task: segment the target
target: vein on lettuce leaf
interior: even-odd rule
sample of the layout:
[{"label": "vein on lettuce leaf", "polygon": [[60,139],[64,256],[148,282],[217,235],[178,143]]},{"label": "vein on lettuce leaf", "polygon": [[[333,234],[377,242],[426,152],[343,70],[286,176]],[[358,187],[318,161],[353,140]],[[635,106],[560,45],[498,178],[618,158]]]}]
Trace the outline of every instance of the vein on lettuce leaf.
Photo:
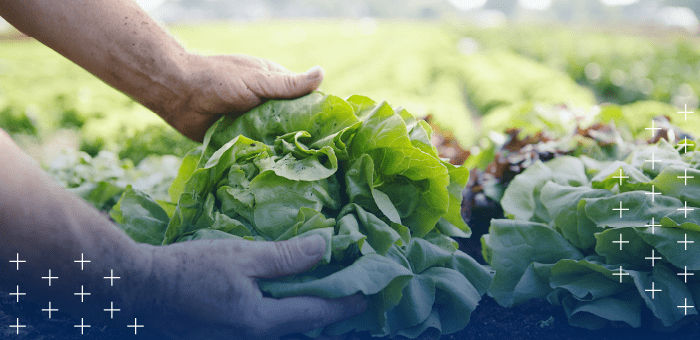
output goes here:
[{"label": "vein on lettuce leaf", "polygon": [[[493,220],[488,234],[482,238],[484,257],[496,272],[488,292],[502,306],[510,306],[535,298],[544,298],[554,304],[562,306],[572,325],[592,329],[602,328],[614,322],[620,322],[640,328],[643,309],[649,310],[662,326],[671,327],[687,316],[677,307],[687,299],[689,305],[697,305],[700,300],[700,222],[700,172],[697,161],[700,152],[691,150],[685,152],[661,139],[656,145],[637,146],[623,161],[594,161],[586,157],[561,157],[546,163],[537,163],[516,177],[506,190],[502,202],[505,212],[511,219]],[[653,167],[647,161],[653,154],[658,160],[662,155],[664,161]],[[687,236],[688,240],[696,240],[686,250],[678,242]],[[678,274],[686,269],[693,274],[686,282]],[[659,290],[652,299],[648,290],[652,282]],[[680,209],[687,203],[694,210],[686,216]],[[648,259],[653,252],[660,258],[653,267]],[[693,179],[686,184],[679,177],[687,172]],[[621,251],[617,242],[621,237],[627,242]],[[626,209],[621,216],[614,209],[621,205]],[[620,185],[619,174],[629,176]],[[616,276],[621,267],[628,276]],[[697,310],[688,310],[688,316],[697,315]],[[651,186],[658,194],[652,201]],[[652,217],[658,226],[651,228]]]},{"label": "vein on lettuce leaf", "polygon": [[149,199],[148,195],[133,189],[127,190],[111,213],[122,229],[137,241],[162,245],[190,240],[236,238],[257,241],[278,241],[318,234],[326,240],[327,250],[321,263],[306,273],[274,280],[259,281],[261,289],[272,297],[307,295],[335,298],[361,293],[369,297],[369,308],[365,313],[308,334],[340,334],[352,331],[367,331],[374,336],[399,335],[415,338],[429,328],[445,333],[455,332],[467,326],[470,315],[489,285],[492,275],[469,256],[457,249],[457,243],[450,237],[468,237],[471,232],[460,216],[461,192],[468,178],[467,168],[454,166],[439,158],[436,149],[430,143],[432,132],[428,124],[415,118],[407,112],[362,96],[353,96],[346,99],[315,92],[294,100],[271,100],[236,119],[222,118],[207,131],[203,145],[187,154],[169,190],[171,202],[159,203]]}]

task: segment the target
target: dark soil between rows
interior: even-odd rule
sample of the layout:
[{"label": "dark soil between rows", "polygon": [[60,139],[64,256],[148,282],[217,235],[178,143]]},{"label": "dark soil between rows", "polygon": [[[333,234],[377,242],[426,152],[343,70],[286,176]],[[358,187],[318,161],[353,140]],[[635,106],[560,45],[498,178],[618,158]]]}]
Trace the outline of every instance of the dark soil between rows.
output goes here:
[{"label": "dark soil between rows", "polygon": [[[551,305],[544,300],[534,300],[512,308],[501,307],[492,298],[484,297],[477,308],[472,314],[470,323],[465,329],[453,334],[442,336],[429,331],[420,336],[420,340],[451,340],[461,339],[470,340],[499,339],[574,340],[594,339],[598,340],[641,339],[700,339],[700,318],[688,319],[685,325],[675,331],[661,331],[652,329],[652,318],[646,314],[644,326],[638,330],[624,325],[594,331],[573,327],[569,325],[561,307]],[[107,340],[128,339],[166,339],[167,337],[153,330],[140,329],[138,337],[124,329],[107,324],[89,329],[84,336],[80,336],[79,330],[72,326],[79,321],[64,317],[49,321],[39,312],[42,307],[26,303],[16,304],[14,300],[10,300],[5,293],[1,299],[0,324],[4,326],[0,331],[0,338],[5,339],[59,340],[70,339],[103,339]],[[9,329],[6,325],[14,324],[16,316],[30,327],[21,330],[19,336],[15,335],[14,329]],[[364,334],[351,334],[335,339],[340,340],[362,340],[373,338]],[[289,337],[289,339],[300,339],[300,337]]]}]

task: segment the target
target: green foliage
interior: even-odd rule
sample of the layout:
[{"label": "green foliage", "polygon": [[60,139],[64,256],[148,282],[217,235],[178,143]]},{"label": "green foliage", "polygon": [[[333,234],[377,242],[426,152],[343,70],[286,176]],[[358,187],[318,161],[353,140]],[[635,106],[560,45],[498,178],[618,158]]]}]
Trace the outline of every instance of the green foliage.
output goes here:
[{"label": "green foliage", "polygon": [[579,86],[565,74],[523,57],[512,53],[498,50],[472,54],[464,57],[460,62],[459,70],[468,96],[471,102],[481,114],[487,114],[498,107],[516,104],[533,103],[555,105],[566,104],[576,107],[587,107],[595,104],[595,99],[592,93],[588,90]]},{"label": "green foliage", "polygon": [[86,153],[90,156],[94,157],[102,150],[106,149],[106,144],[105,139],[101,137],[95,138],[82,138],[80,141],[79,150]]},{"label": "green foliage", "polygon": [[[456,46],[456,37],[451,29],[440,23],[431,22],[391,20],[323,21],[262,22],[247,24],[211,24],[194,27],[173,27],[173,33],[189,48],[209,54],[242,53],[270,59],[294,71],[301,72],[314,65],[320,65],[324,68],[325,74],[321,89],[326,92],[346,97],[357,93],[392,103],[400,103],[406,109],[419,115],[432,114],[436,122],[454,132],[460,142],[467,144],[474,141],[474,127],[464,100],[459,78],[453,67],[459,56]],[[371,58],[366,54],[371,50]]]},{"label": "green foliage", "polygon": [[[404,104],[409,111],[422,115],[432,113],[435,123],[452,132],[463,146],[471,146],[488,131],[498,131],[529,121],[522,117],[543,108],[565,104],[588,113],[596,101],[590,91],[577,83],[591,87],[598,100],[624,104],[642,99],[652,99],[677,105],[693,104],[693,93],[698,93],[697,81],[692,79],[697,70],[697,49],[686,39],[663,41],[655,38],[525,26],[489,29],[456,27],[451,25],[419,22],[347,21],[340,22],[313,21],[309,22],[272,22],[241,24],[214,24],[172,27],[172,31],[190,50],[207,54],[243,53],[270,59],[296,71],[303,71],[316,64],[323,66],[327,74],[321,88],[347,97],[361,89],[364,95]],[[93,155],[104,149],[131,155],[136,162],[146,154],[137,151],[143,143],[135,141],[129,151],[120,152],[126,137],[136,137],[154,125],[166,130],[164,123],[147,110],[35,41],[26,40],[0,50],[0,58],[4,62],[3,81],[0,85],[0,110],[10,109],[12,113],[31,112],[29,119],[42,138],[59,128],[74,128],[80,136],[81,150]],[[470,54],[460,54],[460,40],[466,34],[478,43]],[[586,77],[585,67],[590,64],[599,66],[602,74],[595,81]],[[10,130],[26,126],[26,122],[0,125]],[[639,92],[648,87],[648,80],[653,83],[652,93]],[[557,129],[558,120],[549,124],[535,124]],[[663,109],[677,123],[675,111]],[[619,86],[611,82],[613,78],[625,79]],[[366,58],[366,51],[372,51],[372,58]]]},{"label": "green foliage", "polygon": [[486,46],[507,49],[524,56],[529,57],[543,64],[565,72],[575,81],[593,89],[600,100],[614,103],[625,104],[641,100],[654,100],[668,103],[682,107],[685,103],[694,108],[699,104],[700,84],[696,75],[700,69],[697,62],[700,52],[695,41],[690,38],[662,31],[661,36],[648,37],[622,33],[591,31],[576,29],[529,26],[511,27],[506,28],[483,29],[469,28],[460,31],[471,36]]},{"label": "green foliage", "polygon": [[[695,250],[685,251],[679,240],[700,240],[700,218],[692,212],[686,216],[679,209],[686,203],[697,210],[700,205],[700,168],[697,162],[699,152],[680,153],[662,139],[657,145],[639,146],[622,161],[596,161],[587,157],[561,157],[546,163],[538,163],[516,177],[506,190],[501,203],[510,220],[493,220],[489,234],[482,238],[484,256],[496,272],[488,292],[503,306],[511,306],[533,298],[545,298],[554,304],[562,306],[572,325],[593,329],[602,327],[611,322],[623,322],[635,327],[641,327],[642,308],[646,307],[664,326],[671,327],[684,318],[683,310],[676,308],[686,299],[691,306],[700,300],[700,281],[692,275],[686,283],[681,276],[675,275],[686,268],[697,276],[700,271],[700,261]],[[651,287],[651,281],[663,292],[657,292],[653,300],[646,290]],[[652,256],[652,251],[662,258],[653,266],[645,257]],[[687,170],[689,176],[696,176],[685,185],[679,178]],[[620,278],[614,275],[621,268],[630,275]],[[621,238],[629,243],[623,245],[623,252],[615,242]],[[650,165],[652,154],[663,162]],[[647,193],[653,189],[659,194],[653,200]],[[621,205],[626,209],[621,216],[614,209]],[[619,172],[628,177],[620,185]],[[652,220],[661,225],[652,230]],[[698,314],[696,310],[689,310],[688,315]]]},{"label": "green foliage", "polygon": [[129,159],[136,163],[151,155],[174,155],[182,158],[186,153],[198,144],[188,139],[172,128],[161,124],[153,124],[140,129],[133,132],[121,142],[121,146],[119,152],[120,159]]},{"label": "green foliage", "polygon": [[[401,103],[410,111],[421,115],[432,114],[436,122],[453,131],[460,142],[466,145],[474,140],[474,129],[468,110],[465,105],[459,78],[452,69],[452,58],[456,55],[455,42],[450,30],[439,24],[420,22],[375,22],[366,20],[333,22],[323,21],[297,22],[273,22],[238,24],[227,23],[171,27],[171,31],[191,51],[209,55],[237,53],[247,54],[272,60],[296,72],[302,72],[314,65],[321,65],[326,70],[322,90],[348,96],[361,90],[362,94],[396,103]],[[157,116],[35,40],[26,39],[0,48],[0,59],[3,63],[0,87],[0,112],[9,107],[15,112],[31,112],[38,131],[45,137],[60,128],[76,129],[80,137],[81,150],[93,155],[104,149],[119,153],[126,138],[138,135],[150,126],[167,126]],[[367,58],[367,51],[372,51],[372,58]],[[135,161],[144,155],[134,155]]]},{"label": "green foliage", "polygon": [[[338,297],[361,292],[370,296],[369,312],[324,330],[328,335],[366,329],[375,335],[417,336],[430,327],[446,333],[462,328],[491,279],[484,269],[455,248],[454,238],[470,235],[459,216],[459,203],[467,172],[437,159],[430,143],[430,128],[401,111],[356,95],[347,101],[317,94],[294,101],[271,101],[236,122],[222,120],[210,131],[206,145],[187,153],[195,144],[178,135],[155,115],[39,43],[28,39],[0,48],[2,75],[0,86],[0,127],[11,133],[41,140],[60,128],[78,133],[81,153],[58,154],[47,170],[68,188],[106,212],[136,241],[154,244],[221,238],[281,240],[318,233],[329,242],[323,264],[308,273],[283,280],[261,282],[261,287],[272,296],[311,295]],[[471,146],[481,137],[515,126],[530,134],[543,130],[558,136],[570,134],[577,123],[614,122],[624,140],[646,139],[651,118],[664,114],[688,133],[700,136],[700,119],[696,113],[683,122],[676,106],[697,104],[699,48],[688,38],[673,39],[536,27],[468,28],[421,22],[360,21],[267,22],[244,24],[218,24],[172,27],[173,32],[190,50],[207,54],[242,53],[267,58],[298,72],[318,63],[327,71],[322,89],[345,96],[361,91],[368,96],[405,104],[410,112],[433,115],[435,123],[453,132],[463,145]],[[572,137],[572,157],[535,165],[511,183],[501,202],[512,219],[495,221],[484,241],[484,256],[498,272],[489,291],[503,306],[543,297],[563,307],[572,324],[595,329],[613,320],[639,326],[641,309],[646,308],[665,325],[676,324],[682,316],[675,307],[687,296],[690,305],[700,301],[700,285],[695,277],[685,284],[676,274],[684,264],[697,274],[699,261],[674,243],[686,233],[698,240],[698,219],[684,220],[676,210],[683,201],[699,206],[697,186],[680,186],[677,178],[684,167],[691,167],[697,184],[700,151],[681,153],[661,143],[653,150],[668,166],[652,168],[644,161],[652,147],[641,147],[620,163],[629,150],[615,143],[607,147]],[[498,143],[482,143],[483,152],[468,159],[468,167],[485,167],[494,157]],[[636,213],[634,218],[617,218],[608,210],[621,201]],[[664,194],[652,205],[641,192],[652,185]],[[666,294],[651,301],[645,290],[653,280]],[[653,249],[665,259],[652,268],[642,260]],[[472,51],[459,51],[464,34],[478,42]],[[630,243],[623,253],[610,243],[621,234]],[[630,275],[620,284],[612,274],[621,264]],[[652,214],[663,227],[652,234],[645,226]],[[621,168],[630,178],[620,186],[611,174]],[[605,102],[597,116],[596,102]]]},{"label": "green foliage", "polygon": [[139,191],[127,190],[110,214],[134,240],[155,244],[166,244],[198,239],[225,238],[277,241],[317,234],[326,239],[327,249],[321,264],[306,274],[260,282],[261,290],[274,297],[309,295],[334,298],[360,293],[369,296],[369,309],[363,314],[325,328],[325,334],[341,334],[352,330],[367,331],[376,336],[395,335],[415,337],[431,327],[446,335],[464,328],[490,280],[490,274],[470,257],[459,251],[451,236],[467,237],[470,231],[460,216],[461,191],[468,178],[468,171],[439,159],[430,141],[432,131],[425,122],[416,120],[407,112],[359,95],[344,99],[316,92],[298,99],[268,101],[237,119],[223,118],[210,128],[205,137],[204,145],[187,154],[169,191],[172,203],[157,203]]},{"label": "green foliage", "polygon": [[600,115],[600,121],[605,122],[614,122],[626,140],[643,139],[647,139],[651,136],[650,131],[645,129],[650,127],[652,119],[659,116],[665,116],[682,130],[695,136],[700,136],[700,116],[693,114],[689,114],[687,119],[681,114],[678,113],[679,110],[668,104],[652,101],[639,101],[631,104],[621,105],[609,105],[603,106]]},{"label": "green foliage", "polygon": [[78,129],[82,127],[85,123],[86,117],[82,115],[73,109],[68,109],[63,111],[59,123],[60,126],[66,128],[73,128]]},{"label": "green foliage", "polygon": [[168,216],[164,209],[145,194],[140,191],[136,191],[129,185],[117,203],[111,211],[110,215],[114,221],[122,227],[128,235],[138,242],[157,245],[162,242],[163,236],[168,220]]},{"label": "green foliage", "polygon": [[7,107],[0,111],[0,128],[11,134],[16,134],[37,135],[38,131],[34,120],[25,112],[19,112],[10,107]]},{"label": "green foliage", "polygon": [[83,152],[74,152],[66,151],[57,155],[45,167],[46,171],[62,185],[95,206],[99,210],[108,211],[117,201],[128,185],[132,185],[136,188],[149,192],[151,196],[159,200],[167,200],[167,188],[175,176],[180,160],[173,156],[150,156],[141,161],[136,167],[130,160],[120,160],[115,153],[107,151],[101,151],[93,157]]}]

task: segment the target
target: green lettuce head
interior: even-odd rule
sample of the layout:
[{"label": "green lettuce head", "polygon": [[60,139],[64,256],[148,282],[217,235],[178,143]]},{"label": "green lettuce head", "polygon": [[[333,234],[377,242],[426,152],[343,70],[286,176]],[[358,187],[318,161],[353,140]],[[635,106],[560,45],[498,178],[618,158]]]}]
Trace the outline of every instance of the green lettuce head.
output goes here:
[{"label": "green lettuce head", "polygon": [[[537,163],[515,177],[506,190],[501,203],[509,219],[493,220],[488,234],[482,238],[484,257],[496,272],[488,292],[503,306],[511,306],[535,298],[545,298],[551,303],[562,306],[572,325],[593,329],[601,328],[613,323],[625,323],[633,327],[641,327],[643,311],[651,314],[656,323],[667,328],[676,325],[688,316],[698,314],[696,308],[686,311],[677,307],[684,304],[697,305],[700,300],[700,252],[697,244],[700,240],[700,184],[700,152],[673,146],[662,139],[655,145],[638,146],[622,161],[597,161],[588,157],[560,157],[546,163]],[[683,240],[695,241],[684,247]],[[649,162],[653,159],[662,160],[658,163]],[[693,177],[684,182],[683,176]]]},{"label": "green lettuce head", "polygon": [[273,297],[307,295],[335,298],[361,293],[369,297],[369,308],[365,313],[321,330],[327,334],[339,334],[351,331],[368,331],[374,336],[397,335],[416,337],[429,327],[448,334],[464,328],[490,281],[490,274],[470,257],[459,251],[453,237],[468,237],[471,232],[460,216],[461,193],[468,178],[468,171],[441,160],[431,142],[431,128],[405,111],[358,95],[344,99],[316,92],[295,100],[271,100],[236,119],[225,117],[214,124],[206,134],[203,145],[187,154],[169,191],[171,202],[154,202],[146,195],[130,188],[112,211],[112,216],[134,240],[155,244],[167,244],[198,239],[241,238],[256,241],[277,241],[318,234],[326,240],[327,248],[324,258],[317,267],[301,275],[260,282],[261,290]]}]

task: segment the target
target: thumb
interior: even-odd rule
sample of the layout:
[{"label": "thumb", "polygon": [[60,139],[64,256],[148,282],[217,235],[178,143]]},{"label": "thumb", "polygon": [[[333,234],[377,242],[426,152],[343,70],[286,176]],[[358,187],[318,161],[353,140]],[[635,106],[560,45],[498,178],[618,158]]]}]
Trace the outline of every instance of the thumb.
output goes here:
[{"label": "thumb", "polygon": [[263,98],[272,99],[276,98],[287,99],[299,97],[309,93],[318,88],[322,81],[324,74],[322,69],[318,66],[314,66],[306,72],[298,74],[290,73],[275,72],[261,78],[256,87],[251,88],[257,95]]},{"label": "thumb", "polygon": [[325,251],[326,246],[325,241],[320,235],[310,235],[312,236],[277,242],[266,242],[260,243],[256,258],[257,263],[253,271],[252,276],[259,278],[273,278],[290,275],[303,272],[309,269],[321,259]]}]

